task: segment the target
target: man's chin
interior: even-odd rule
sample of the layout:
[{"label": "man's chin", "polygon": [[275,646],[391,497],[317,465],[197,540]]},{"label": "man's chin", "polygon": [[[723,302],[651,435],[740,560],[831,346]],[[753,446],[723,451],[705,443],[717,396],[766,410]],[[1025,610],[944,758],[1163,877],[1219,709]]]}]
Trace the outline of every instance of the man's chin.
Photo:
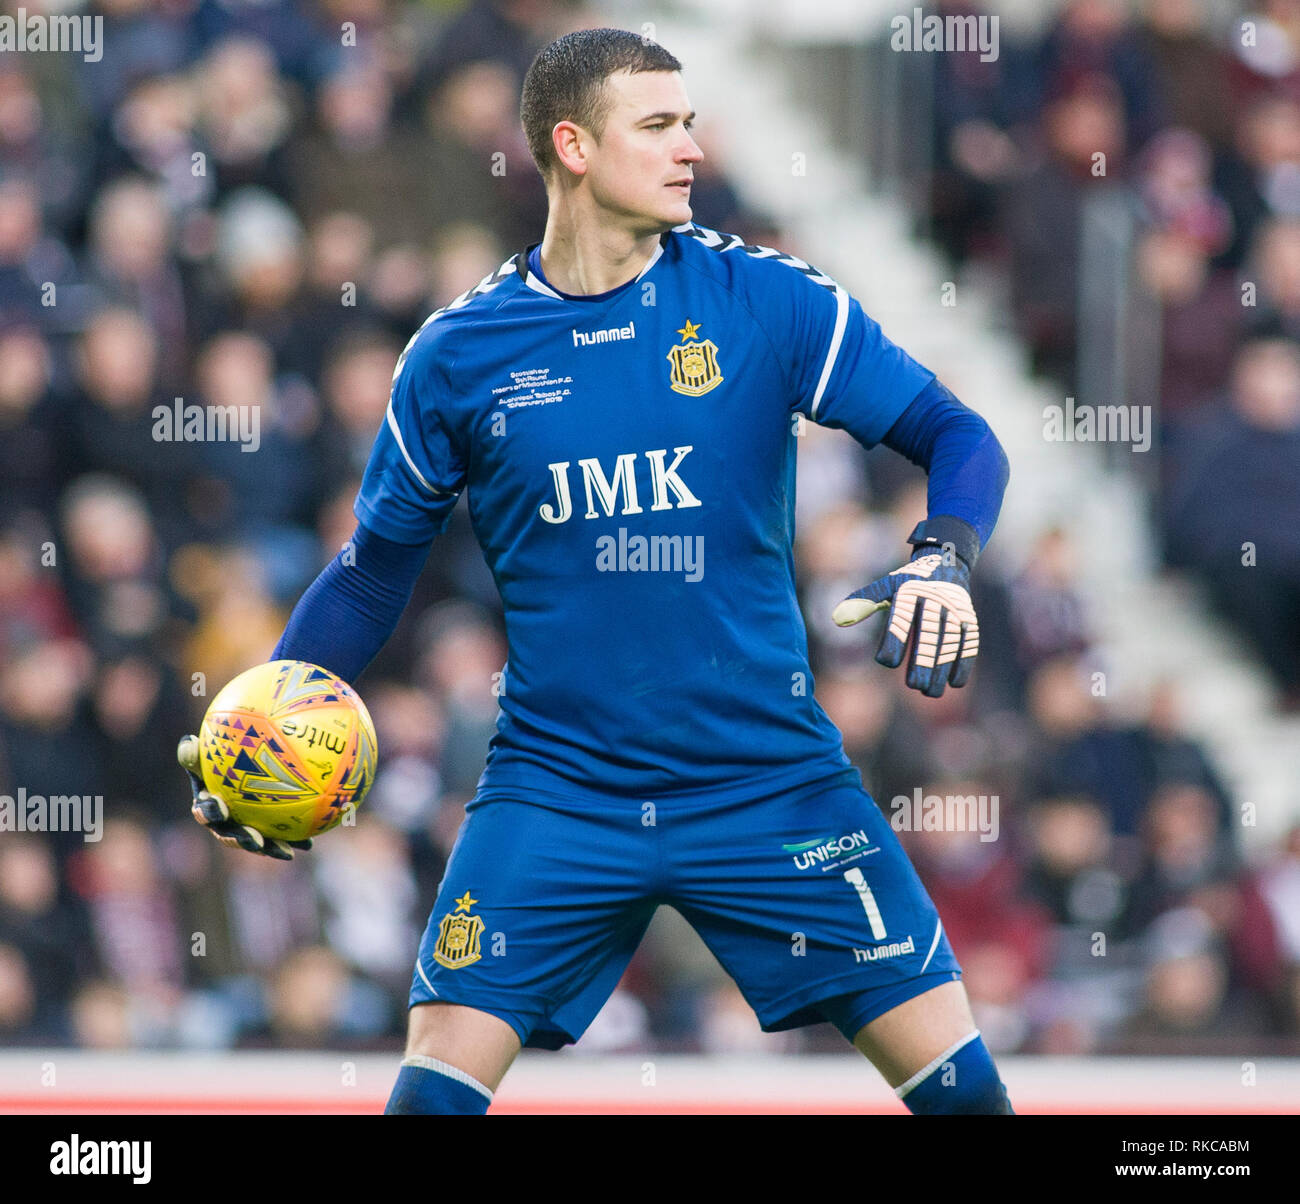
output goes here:
[{"label": "man's chin", "polygon": [[654,233],[660,233],[693,221],[693,210],[688,202],[680,202],[667,208],[653,219],[655,223]]}]

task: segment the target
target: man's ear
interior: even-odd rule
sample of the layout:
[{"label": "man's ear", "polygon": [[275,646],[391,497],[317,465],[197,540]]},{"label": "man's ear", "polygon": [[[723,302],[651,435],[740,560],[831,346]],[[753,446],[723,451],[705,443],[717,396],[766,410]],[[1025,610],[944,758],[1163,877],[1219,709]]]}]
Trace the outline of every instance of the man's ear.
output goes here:
[{"label": "man's ear", "polygon": [[573,174],[579,176],[585,175],[588,168],[587,149],[590,138],[589,132],[575,123],[567,120],[556,123],[552,131],[552,142],[559,164]]}]

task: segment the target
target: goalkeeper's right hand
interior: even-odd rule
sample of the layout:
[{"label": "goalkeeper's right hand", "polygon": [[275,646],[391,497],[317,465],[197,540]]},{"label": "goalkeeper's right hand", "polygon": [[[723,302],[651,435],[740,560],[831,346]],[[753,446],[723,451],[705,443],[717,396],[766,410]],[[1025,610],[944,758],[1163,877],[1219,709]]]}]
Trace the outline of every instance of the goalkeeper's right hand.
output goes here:
[{"label": "goalkeeper's right hand", "polygon": [[266,837],[255,829],[234,820],[226,803],[207,790],[200,771],[200,746],[198,737],[192,734],[182,737],[178,745],[177,760],[190,778],[193,796],[191,812],[194,819],[209,830],[222,844],[281,860],[292,860],[294,855],[291,849],[309,850],[312,846],[312,840],[286,840]]}]

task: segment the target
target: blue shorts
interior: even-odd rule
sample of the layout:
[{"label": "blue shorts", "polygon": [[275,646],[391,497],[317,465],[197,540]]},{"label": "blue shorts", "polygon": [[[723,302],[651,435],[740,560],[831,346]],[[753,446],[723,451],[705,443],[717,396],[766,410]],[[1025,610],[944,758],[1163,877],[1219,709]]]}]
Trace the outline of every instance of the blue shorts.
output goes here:
[{"label": "blue shorts", "polygon": [[409,1005],[443,1001],[494,1013],[512,1026],[526,1046],[555,1049],[578,1039],[616,988],[659,903],[671,904],[690,923],[738,986],[766,1032],[831,1020],[850,1038],[863,1024],[911,997],[960,976],[960,968],[930,899],[890,827],[852,769],[806,787],[741,802],[686,798],[578,800],[537,793],[525,799],[476,799],[468,807],[419,950]]}]

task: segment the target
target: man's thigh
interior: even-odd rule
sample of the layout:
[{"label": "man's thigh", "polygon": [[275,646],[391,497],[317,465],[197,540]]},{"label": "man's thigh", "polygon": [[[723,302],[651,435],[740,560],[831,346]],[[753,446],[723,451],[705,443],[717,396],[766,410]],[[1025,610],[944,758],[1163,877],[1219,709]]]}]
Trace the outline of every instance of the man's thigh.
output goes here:
[{"label": "man's thigh", "polygon": [[892,1088],[897,1088],[977,1029],[963,984],[952,980],[905,1001],[865,1025],[854,1037],[854,1046],[871,1061]]},{"label": "man's thigh", "polygon": [[412,1016],[413,1029],[451,1024],[456,1013],[420,1008],[420,1004],[455,1004],[508,1025],[519,1042],[554,1046],[578,1038],[619,979],[653,912],[649,879],[653,856],[647,856],[638,803],[612,799],[608,808],[569,806],[560,801],[517,802],[496,800],[472,805],[455,843],[418,953],[409,1001],[413,1011],[427,1011],[427,1018]]},{"label": "man's thigh", "polygon": [[460,1005],[433,1002],[412,1007],[409,1013],[406,1057],[419,1056],[448,1064],[468,1074],[491,1091],[495,1091],[521,1048],[520,1038],[509,1023],[496,1015]]},{"label": "man's thigh", "polygon": [[666,846],[671,870],[670,901],[691,923],[740,988],[766,1030],[777,1031],[826,1019],[817,1005],[828,999],[869,993],[880,1011],[867,1011],[859,1025],[961,973],[934,906],[883,814],[853,776],[846,775],[796,792],[677,817],[660,811],[659,827],[673,838]]}]

